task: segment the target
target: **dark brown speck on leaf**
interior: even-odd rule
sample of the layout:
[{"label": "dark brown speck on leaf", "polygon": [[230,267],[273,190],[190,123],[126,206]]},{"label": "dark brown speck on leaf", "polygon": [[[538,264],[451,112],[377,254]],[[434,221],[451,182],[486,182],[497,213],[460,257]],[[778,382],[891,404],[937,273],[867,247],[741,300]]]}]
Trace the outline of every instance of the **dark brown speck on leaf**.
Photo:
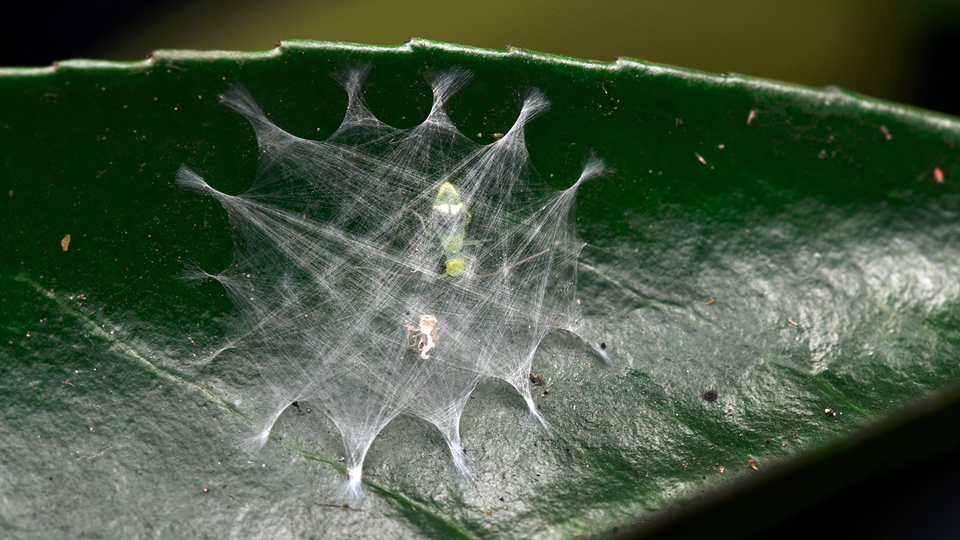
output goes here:
[{"label": "dark brown speck on leaf", "polygon": [[702,396],[703,399],[708,402],[713,402],[717,401],[719,397],[719,393],[715,390],[709,390],[704,392]]}]

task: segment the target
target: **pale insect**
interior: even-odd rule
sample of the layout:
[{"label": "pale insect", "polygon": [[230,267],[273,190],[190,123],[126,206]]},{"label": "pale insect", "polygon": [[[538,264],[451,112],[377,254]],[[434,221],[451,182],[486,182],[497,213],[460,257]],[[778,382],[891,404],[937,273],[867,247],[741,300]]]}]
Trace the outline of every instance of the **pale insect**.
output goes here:
[{"label": "pale insect", "polygon": [[411,325],[405,325],[408,333],[408,344],[420,351],[420,357],[426,361],[430,358],[428,354],[436,345],[435,341],[437,337],[436,332],[437,319],[432,315],[420,315],[419,327],[415,327]]}]

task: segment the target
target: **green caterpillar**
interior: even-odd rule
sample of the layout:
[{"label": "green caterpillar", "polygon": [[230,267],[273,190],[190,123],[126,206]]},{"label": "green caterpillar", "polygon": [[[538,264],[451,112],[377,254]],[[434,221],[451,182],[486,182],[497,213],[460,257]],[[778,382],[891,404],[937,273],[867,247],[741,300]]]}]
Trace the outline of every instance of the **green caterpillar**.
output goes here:
[{"label": "green caterpillar", "polygon": [[455,187],[449,182],[445,182],[439,188],[432,207],[433,213],[433,221],[438,239],[444,251],[446,273],[451,276],[458,276],[463,272],[465,265],[462,252],[465,239],[466,227],[472,218],[465,208],[464,204]]}]

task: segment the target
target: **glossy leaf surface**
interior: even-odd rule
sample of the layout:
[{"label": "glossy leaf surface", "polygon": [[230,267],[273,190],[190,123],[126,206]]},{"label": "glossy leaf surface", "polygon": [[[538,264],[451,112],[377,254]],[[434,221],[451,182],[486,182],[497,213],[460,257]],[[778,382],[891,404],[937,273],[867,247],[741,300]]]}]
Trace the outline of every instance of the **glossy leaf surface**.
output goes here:
[{"label": "glossy leaf surface", "polygon": [[[574,533],[600,536],[649,523],[690,501],[705,500],[740,477],[748,489],[779,463],[801,470],[912,402],[946,391],[960,379],[960,195],[957,188],[959,125],[954,119],[832,90],[817,90],[740,77],[710,75],[629,61],[595,64],[516,51],[494,52],[416,41],[398,48],[292,42],[264,54],[159,52],[146,62],[121,65],[73,60],[47,70],[0,70],[0,340],[0,498],[0,530],[13,537],[102,535],[108,537],[559,537]],[[401,416],[382,432],[366,459],[369,496],[359,510],[324,506],[343,476],[339,435],[320,411],[293,407],[282,415],[264,452],[250,458],[233,445],[251,426],[240,410],[242,383],[257,376],[226,364],[201,377],[182,366],[224,337],[222,317],[232,309],[219,283],[186,284],[178,277],[188,261],[214,272],[229,265],[233,241],[225,214],[216,202],[176,189],[174,172],[185,162],[223,192],[240,194],[250,186],[257,161],[256,137],[242,118],[218,105],[216,96],[235,80],[246,86],[272,121],[301,138],[325,138],[341,121],[347,97],[329,74],[358,62],[372,62],[365,98],[379,119],[402,128],[423,120],[432,102],[425,75],[457,65],[475,72],[474,80],[449,103],[450,118],[470,137],[485,143],[511,126],[525,91],[537,86],[552,100],[552,110],[529,125],[526,139],[539,174],[558,188],[574,179],[592,149],[616,171],[581,188],[577,211],[585,248],[580,265],[580,296],[591,326],[617,356],[613,365],[598,364],[575,338],[558,334],[546,340],[533,364],[549,392],[536,398],[557,434],[525,428],[524,402],[503,384],[479,387],[461,420],[461,431],[480,480],[466,487],[454,479],[441,435],[422,422]]]}]

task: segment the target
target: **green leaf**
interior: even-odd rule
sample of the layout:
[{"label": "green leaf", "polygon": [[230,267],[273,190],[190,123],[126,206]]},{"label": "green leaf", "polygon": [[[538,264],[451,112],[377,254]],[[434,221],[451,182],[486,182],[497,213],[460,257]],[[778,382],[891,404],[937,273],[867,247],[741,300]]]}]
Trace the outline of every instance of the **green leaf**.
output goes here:
[{"label": "green leaf", "polygon": [[[414,40],[398,49],[295,41],[261,54],[158,52],[149,61],[121,64],[77,60],[44,69],[0,69],[0,407],[0,529],[6,537],[359,537],[555,537],[648,527],[667,536],[709,522],[718,538],[760,528],[856,480],[888,458],[894,466],[957,447],[957,394],[944,393],[960,379],[960,212],[957,120],[832,89],[818,90],[736,76],[719,76],[623,60],[604,65],[519,51],[494,52]],[[431,104],[425,73],[458,65],[474,71],[474,81],[449,103],[450,116],[465,134],[483,143],[510,127],[526,89],[537,86],[551,98],[553,110],[527,127],[528,148],[541,176],[559,187],[575,178],[591,149],[617,171],[581,188],[577,216],[586,247],[580,265],[580,296],[592,328],[617,355],[613,365],[597,365],[570,336],[552,335],[533,364],[550,392],[536,399],[556,430],[554,438],[524,426],[523,401],[502,384],[480,386],[462,417],[461,430],[480,477],[473,487],[454,480],[441,436],[424,423],[401,416],[384,430],[365,461],[369,497],[358,510],[323,506],[343,477],[339,436],[320,411],[291,409],[282,415],[264,452],[251,459],[232,444],[251,427],[239,404],[256,374],[223,365],[200,377],[182,366],[225,336],[220,320],[232,307],[218,283],[187,284],[178,278],[186,262],[217,272],[230,262],[233,238],[218,203],[175,188],[175,170],[185,162],[227,193],[243,193],[251,183],[257,158],[255,135],[242,118],[218,105],[216,95],[236,80],[244,84],[275,123],[300,137],[324,139],[341,121],[347,98],[329,74],[363,60],[374,64],[365,93],[372,112],[391,125],[408,128],[425,117]],[[931,395],[939,400],[901,416],[893,414]],[[752,507],[749,523],[728,516],[747,502]],[[789,505],[772,503],[770,493],[792,493]]]}]

